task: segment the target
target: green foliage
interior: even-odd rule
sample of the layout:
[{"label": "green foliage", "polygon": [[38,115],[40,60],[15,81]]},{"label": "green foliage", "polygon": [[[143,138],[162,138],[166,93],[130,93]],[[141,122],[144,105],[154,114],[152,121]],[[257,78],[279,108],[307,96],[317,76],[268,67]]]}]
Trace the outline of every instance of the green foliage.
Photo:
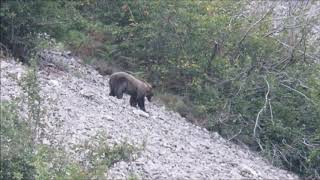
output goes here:
[{"label": "green foliage", "polygon": [[[316,48],[303,39],[312,34],[309,25],[305,26],[301,16],[297,16],[303,27],[296,26],[295,37],[291,37],[289,29],[269,36],[273,26],[270,12],[260,21],[261,16],[248,15],[244,9],[247,5],[245,1],[195,1],[191,0],[177,1],[140,0],[130,1],[96,0],[66,1],[47,1],[33,0],[24,2],[18,1],[4,1],[0,11],[2,40],[4,44],[13,49],[12,45],[22,42],[29,47],[35,47],[34,34],[45,33],[63,43],[86,59],[95,60],[105,60],[108,64],[114,64],[126,70],[138,73],[143,77],[157,86],[157,90],[183,97],[175,103],[168,99],[168,104],[183,115],[186,111],[195,113],[194,119],[202,120],[204,125],[210,130],[216,130],[225,137],[244,142],[253,149],[260,151],[277,165],[286,167],[304,176],[319,177],[319,165],[320,107],[320,66],[313,59],[306,55]],[[109,164],[117,160],[120,155],[113,157],[104,157],[105,164]]]},{"label": "green foliage", "polygon": [[1,124],[0,134],[1,138],[1,161],[0,179],[32,179],[35,172],[34,167],[30,165],[32,157],[32,153],[33,149],[31,135],[31,130],[27,123],[19,118],[17,110],[16,104],[11,103],[2,101],[0,106]]},{"label": "green foliage", "polygon": [[108,138],[101,132],[87,141],[82,145],[77,147],[79,152],[80,151],[88,149],[92,150],[88,152],[85,155],[88,160],[89,167],[87,170],[87,174],[91,177],[104,177],[104,174],[107,172],[108,168],[113,166],[116,162],[124,161],[128,162],[134,160],[135,155],[142,149],[132,145],[125,141],[121,143],[110,146],[108,143]]},{"label": "green foliage", "polygon": [[66,155],[66,152],[46,146],[42,145],[38,147],[36,152],[33,158],[32,164],[35,168],[37,172],[35,176],[36,179],[80,179],[102,179],[106,178],[107,170],[116,163],[120,161],[131,161],[134,154],[138,152],[138,148],[125,142],[112,146],[108,145],[105,136],[101,134],[91,138],[88,142],[82,145],[78,146],[78,151],[88,152],[86,154],[85,161],[81,163],[75,161]]},{"label": "green foliage", "polygon": [[133,174],[131,174],[125,179],[130,180],[139,180],[139,177],[135,174],[131,173]]},{"label": "green foliage", "polygon": [[35,173],[35,168],[31,164],[34,148],[35,150],[35,142],[37,134],[38,125],[40,121],[40,116],[41,112],[40,107],[40,102],[39,87],[36,72],[36,64],[35,60],[30,61],[31,66],[28,71],[26,76],[21,80],[22,87],[25,93],[26,97],[21,98],[27,102],[26,112],[28,116],[27,119],[21,119],[18,113],[18,108],[16,104],[5,102],[1,102],[1,175],[2,179],[31,179]]},{"label": "green foliage", "polygon": [[35,53],[33,48],[40,44],[38,44],[38,35],[46,33],[59,40],[63,40],[68,44],[75,45],[79,44],[79,37],[75,40],[73,36],[69,39],[69,35],[79,34],[83,34],[81,31],[88,28],[89,26],[86,20],[81,16],[76,8],[79,4],[77,1],[54,1],[32,0],[23,2],[16,0],[5,0],[1,1],[0,18],[1,24],[0,28],[1,36],[1,42],[11,50],[14,56],[15,56],[26,62],[29,62],[30,54]]},{"label": "green foliage", "polygon": [[[95,15],[96,20],[104,23],[113,36],[112,41],[105,42],[102,57],[109,58],[126,70],[141,72],[161,89],[185,97],[193,102],[195,111],[206,115],[208,119],[207,129],[216,130],[226,137],[232,137],[240,132],[235,139],[246,143],[253,149],[263,151],[274,163],[288,168],[303,175],[316,175],[317,168],[308,159],[312,152],[317,152],[318,142],[313,140],[314,135],[318,133],[320,125],[319,96],[319,88],[318,79],[320,70],[315,66],[311,67],[308,63],[299,61],[302,57],[296,51],[293,55],[297,63],[281,63],[287,52],[280,43],[264,35],[269,31],[270,21],[263,21],[256,27],[252,29],[249,36],[244,36],[249,27],[256,21],[258,17],[248,17],[236,16],[243,6],[243,2],[219,1],[202,2],[186,1],[125,1],[109,2],[109,6],[102,6],[108,1],[98,0],[86,8],[98,9]],[[169,100],[167,104],[184,115],[187,108],[181,100],[174,103]],[[218,51],[212,54],[213,42],[218,42]],[[265,102],[269,83],[269,93]],[[255,128],[256,134],[252,136]]]},{"label": "green foliage", "polygon": [[34,144],[39,134],[39,126],[41,119],[41,104],[40,89],[38,80],[37,75],[38,66],[37,65],[37,61],[33,56],[30,61],[30,66],[25,77],[22,78],[20,83],[23,91],[24,92],[24,96],[23,96],[21,101],[26,102],[27,106],[27,122],[28,122],[32,132],[32,140]]},{"label": "green foliage", "polygon": [[61,180],[66,179],[86,179],[90,178],[82,167],[67,156],[65,152],[44,145],[40,145],[37,149],[33,157],[32,163],[31,164],[35,167],[36,171],[35,175],[34,173],[34,178],[39,180],[44,179],[57,179]]}]

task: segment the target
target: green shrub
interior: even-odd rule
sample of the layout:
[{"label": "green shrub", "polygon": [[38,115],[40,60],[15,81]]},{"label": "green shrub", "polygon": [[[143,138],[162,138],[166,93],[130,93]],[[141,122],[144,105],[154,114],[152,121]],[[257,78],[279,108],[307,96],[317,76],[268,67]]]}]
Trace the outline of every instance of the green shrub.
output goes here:
[{"label": "green shrub", "polygon": [[76,162],[71,159],[67,156],[66,152],[62,151],[63,150],[54,149],[51,147],[43,145],[39,145],[41,146],[38,146],[36,151],[33,156],[32,162],[31,163],[34,167],[36,171],[35,175],[34,173],[34,178],[39,180],[44,179],[62,179],[60,180],[67,179],[86,179],[90,178],[87,174],[83,167],[79,165],[80,164]]},{"label": "green shrub", "polygon": [[37,60],[34,56],[30,61],[30,66],[28,69],[26,76],[21,79],[21,83],[20,83],[25,96],[22,97],[23,103],[24,101],[27,105],[27,121],[29,124],[29,126],[32,130],[32,139],[34,143],[34,145],[36,140],[39,133],[39,126],[41,119],[41,105],[40,88],[37,75],[38,68],[37,64]]},{"label": "green shrub", "polygon": [[33,157],[32,165],[35,167],[36,172],[35,179],[42,179],[102,179],[106,178],[108,169],[116,163],[120,161],[129,161],[133,160],[133,157],[140,149],[136,147],[125,142],[112,146],[108,145],[105,137],[101,133],[96,136],[89,139],[87,142],[82,145],[77,145],[77,153],[85,152],[85,160],[82,162],[78,162],[69,157],[63,150],[54,149],[50,147],[43,145],[37,147],[37,150]]},{"label": "green shrub", "polygon": [[0,134],[1,138],[1,161],[0,179],[33,179],[33,175],[35,174],[35,169],[30,163],[32,160],[32,155],[34,148],[31,137],[32,133],[31,129],[26,121],[20,119],[17,110],[17,105],[13,103],[5,102],[2,101],[0,106],[1,124]]},{"label": "green shrub", "polygon": [[130,144],[126,141],[110,146],[108,143],[108,139],[102,131],[87,141],[83,145],[77,146],[78,151],[84,151],[89,148],[91,150],[85,154],[85,158],[89,160],[88,161],[89,168],[86,169],[90,177],[103,177],[109,168],[113,166],[116,162],[124,161],[128,162],[133,160],[137,157],[137,153],[142,150],[142,147],[138,147]]}]

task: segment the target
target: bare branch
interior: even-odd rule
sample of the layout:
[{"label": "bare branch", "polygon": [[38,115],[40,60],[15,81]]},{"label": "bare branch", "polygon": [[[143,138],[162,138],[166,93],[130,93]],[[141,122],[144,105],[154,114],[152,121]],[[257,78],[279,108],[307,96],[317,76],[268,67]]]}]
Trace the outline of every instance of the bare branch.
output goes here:
[{"label": "bare branch", "polygon": [[258,24],[268,16],[266,15],[268,15],[272,12],[273,8],[272,6],[261,18],[249,27],[249,28],[239,42],[238,45],[240,45],[244,39],[248,36],[249,32]]},{"label": "bare branch", "polygon": [[256,142],[257,142],[262,152],[263,150],[264,152],[264,148],[262,146],[259,138],[256,138]]},{"label": "bare branch", "polygon": [[[305,51],[299,50],[297,51],[302,54],[303,54],[307,57],[309,58],[317,61],[320,62],[320,58],[319,60],[318,58],[304,52]],[[295,47],[289,45],[283,42],[276,38],[272,37],[270,37],[274,39],[285,47],[289,48],[291,50],[295,48]]]},{"label": "bare branch", "polygon": [[270,86],[268,82],[266,77],[264,77],[264,79],[267,85],[267,93],[265,95],[265,102],[263,106],[259,111],[256,117],[255,125],[254,127],[253,134],[255,138],[256,136],[256,130],[259,124],[259,119],[260,115],[263,111],[264,109],[265,111],[268,102],[268,98],[270,91]]},{"label": "bare branch", "polygon": [[285,162],[288,164],[290,164],[291,167],[292,163],[290,163],[286,157],[281,151],[280,149],[277,149],[280,154]]},{"label": "bare branch", "polygon": [[233,30],[232,29],[232,26],[231,28],[232,24],[231,26],[232,23],[234,20],[240,17],[244,17],[246,16],[242,13],[238,14],[234,16],[231,18],[230,19],[228,27],[229,27],[229,31]]},{"label": "bare branch", "polygon": [[288,26],[280,27],[275,29],[270,32],[266,33],[263,37],[267,37],[272,35],[276,33],[279,33],[285,30],[292,29],[301,28],[299,27],[303,27],[306,25],[294,25],[292,26]]},{"label": "bare branch", "polygon": [[7,57],[10,53],[9,48],[8,50],[7,46],[0,42],[0,57],[7,55]]},{"label": "bare branch", "polygon": [[273,113],[271,104],[271,100],[269,98],[268,100],[270,112],[271,121],[274,126],[273,116]]},{"label": "bare branch", "polygon": [[307,143],[305,138],[301,138],[303,139],[303,142],[302,143],[307,146],[313,148],[320,145],[316,144],[313,144]]},{"label": "bare branch", "polygon": [[297,93],[301,95],[314,104],[315,104],[314,101],[301,92],[289,86],[282,83],[279,85],[281,85]]},{"label": "bare branch", "polygon": [[240,134],[241,134],[242,130],[242,129],[241,127],[240,131],[230,138],[227,140],[230,141],[236,137]]}]

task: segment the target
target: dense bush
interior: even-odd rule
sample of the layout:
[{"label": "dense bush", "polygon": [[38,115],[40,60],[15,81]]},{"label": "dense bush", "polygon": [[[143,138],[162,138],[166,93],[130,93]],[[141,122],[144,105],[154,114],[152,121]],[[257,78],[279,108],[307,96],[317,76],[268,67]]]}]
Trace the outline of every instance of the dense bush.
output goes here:
[{"label": "dense bush", "polygon": [[24,61],[27,62],[30,56],[35,50],[38,35],[41,34],[46,33],[60,40],[64,40],[67,45],[72,45],[77,49],[85,40],[85,34],[88,27],[85,20],[80,15],[76,8],[78,2],[70,1],[45,1],[41,0],[19,1],[5,0],[1,2],[0,18],[1,24],[0,28],[1,36],[1,43],[11,50],[12,54]]},{"label": "dense bush", "polygon": [[[166,92],[183,97],[174,108],[182,113],[189,111],[196,115],[188,115],[195,123],[200,119],[209,130],[215,130],[229,139],[244,142],[254,149],[262,152],[275,164],[286,167],[304,176],[319,177],[320,143],[320,71],[319,58],[312,53],[317,47],[307,38],[313,35],[313,25],[320,22],[314,17],[310,19],[303,15],[308,6],[298,7],[292,15],[284,18],[284,27],[292,27],[273,32],[273,9],[256,11],[250,15],[246,1],[194,1],[190,0],[180,1],[147,1],[143,0],[129,1],[99,0],[64,1],[46,1],[34,0],[25,2],[17,1],[5,1],[1,9],[1,34],[5,35],[1,42],[9,47],[17,41],[35,43],[32,39],[36,33],[46,33],[60,41],[87,60],[102,60],[111,64],[115,64],[126,70],[131,71],[147,79],[157,85],[158,92]],[[194,110],[185,110],[190,101]],[[292,25],[293,19],[296,24]]]}]

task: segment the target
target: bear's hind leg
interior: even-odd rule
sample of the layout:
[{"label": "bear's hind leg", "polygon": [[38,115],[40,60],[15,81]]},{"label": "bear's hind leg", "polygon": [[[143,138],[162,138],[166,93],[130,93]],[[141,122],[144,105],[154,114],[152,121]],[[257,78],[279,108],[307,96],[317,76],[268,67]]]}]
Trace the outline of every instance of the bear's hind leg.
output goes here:
[{"label": "bear's hind leg", "polygon": [[122,99],[123,95],[123,94],[126,90],[127,86],[127,83],[125,82],[121,82],[123,83],[119,84],[118,89],[117,87],[116,95],[118,99]]}]

